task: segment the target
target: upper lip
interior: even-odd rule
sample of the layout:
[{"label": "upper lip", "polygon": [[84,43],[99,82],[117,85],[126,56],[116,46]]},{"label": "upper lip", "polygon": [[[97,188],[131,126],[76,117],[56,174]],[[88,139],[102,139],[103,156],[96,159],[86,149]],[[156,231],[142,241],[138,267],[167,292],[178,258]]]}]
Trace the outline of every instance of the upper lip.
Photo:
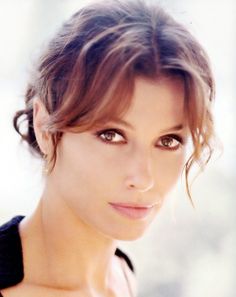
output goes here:
[{"label": "upper lip", "polygon": [[108,203],[114,206],[122,207],[126,208],[141,209],[149,209],[155,206],[158,203],[149,204],[145,204],[145,205],[137,203]]}]

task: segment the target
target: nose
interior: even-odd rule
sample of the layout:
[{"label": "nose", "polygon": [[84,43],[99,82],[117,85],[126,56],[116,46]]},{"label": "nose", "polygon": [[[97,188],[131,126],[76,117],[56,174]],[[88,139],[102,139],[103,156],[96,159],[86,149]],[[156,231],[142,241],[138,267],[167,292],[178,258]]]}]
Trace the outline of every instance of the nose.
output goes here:
[{"label": "nose", "polygon": [[147,152],[137,152],[131,156],[128,163],[128,173],[126,177],[126,185],[128,189],[132,189],[136,190],[140,192],[146,192],[152,189],[154,185],[154,179],[152,169],[152,162],[151,158]]}]

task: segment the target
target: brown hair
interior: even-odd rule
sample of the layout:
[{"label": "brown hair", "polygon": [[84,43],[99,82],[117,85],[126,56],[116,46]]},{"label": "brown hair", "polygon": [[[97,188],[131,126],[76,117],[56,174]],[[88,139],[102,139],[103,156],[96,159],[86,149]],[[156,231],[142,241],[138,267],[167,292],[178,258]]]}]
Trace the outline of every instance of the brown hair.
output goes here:
[{"label": "brown hair", "polygon": [[[130,1],[108,0],[91,4],[80,10],[67,21],[54,39],[52,39],[39,61],[36,75],[28,87],[25,98],[26,108],[15,113],[14,126],[17,131],[33,150],[42,155],[36,140],[33,128],[33,101],[35,97],[40,98],[49,113],[49,119],[45,126],[51,134],[54,147],[54,151],[51,157],[52,169],[56,160],[56,149],[64,130],[85,131],[101,121],[107,121],[111,118],[118,117],[130,106],[130,98],[133,91],[135,78],[139,76],[153,80],[161,76],[180,76],[184,82],[185,90],[185,110],[192,138],[194,150],[185,167],[185,172],[187,191],[190,198],[188,179],[189,171],[195,161],[203,165],[207,163],[212,153],[210,141],[213,135],[213,123],[210,108],[210,103],[214,96],[214,83],[207,55],[204,50],[188,30],[155,4],[149,5],[141,0]],[[20,119],[23,115],[28,127],[26,134],[20,131]]]}]

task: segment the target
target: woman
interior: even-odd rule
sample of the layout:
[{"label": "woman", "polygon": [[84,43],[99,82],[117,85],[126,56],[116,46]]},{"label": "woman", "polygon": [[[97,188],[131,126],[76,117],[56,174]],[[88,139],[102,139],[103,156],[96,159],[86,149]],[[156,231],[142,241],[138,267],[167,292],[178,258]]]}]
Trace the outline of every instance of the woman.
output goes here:
[{"label": "woman", "polygon": [[[156,5],[149,5],[142,1],[124,1],[109,0],[90,4],[73,15],[50,43],[40,59],[35,76],[28,87],[25,98],[26,108],[16,113],[13,126],[34,151],[44,159],[45,188],[36,210],[28,218],[17,217],[0,228],[0,286],[2,297],[51,296],[137,296],[132,264],[128,257],[117,248],[117,240],[134,240],[142,235],[159,211],[167,194],[174,185],[184,168],[189,198],[188,173],[194,162],[205,164],[211,155],[210,141],[213,135],[213,125],[210,107],[214,93],[214,84],[207,56],[201,46],[187,30]],[[191,141],[193,150],[191,156],[186,160],[186,145]],[[20,129],[23,116],[27,124],[27,132],[23,133]]]}]

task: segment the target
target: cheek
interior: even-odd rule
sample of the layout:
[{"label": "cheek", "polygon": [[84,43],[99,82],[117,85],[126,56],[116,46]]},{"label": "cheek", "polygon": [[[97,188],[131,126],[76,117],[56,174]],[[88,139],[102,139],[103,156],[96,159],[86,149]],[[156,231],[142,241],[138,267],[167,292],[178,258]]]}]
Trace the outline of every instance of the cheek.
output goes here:
[{"label": "cheek", "polygon": [[63,192],[71,193],[74,196],[83,195],[90,196],[88,195],[94,196],[94,192],[98,194],[105,190],[108,192],[114,190],[115,185],[120,181],[119,174],[120,164],[122,164],[122,156],[114,149],[105,145],[102,146],[95,143],[88,145],[73,145],[71,142],[70,145],[64,145],[58,157],[56,169],[57,172],[60,177],[60,181]]},{"label": "cheek", "polygon": [[171,189],[176,183],[182,172],[184,167],[185,161],[185,153],[186,152],[182,151],[181,152],[165,153],[157,160],[155,168],[156,169],[155,174],[156,184],[162,196],[165,196]]}]

